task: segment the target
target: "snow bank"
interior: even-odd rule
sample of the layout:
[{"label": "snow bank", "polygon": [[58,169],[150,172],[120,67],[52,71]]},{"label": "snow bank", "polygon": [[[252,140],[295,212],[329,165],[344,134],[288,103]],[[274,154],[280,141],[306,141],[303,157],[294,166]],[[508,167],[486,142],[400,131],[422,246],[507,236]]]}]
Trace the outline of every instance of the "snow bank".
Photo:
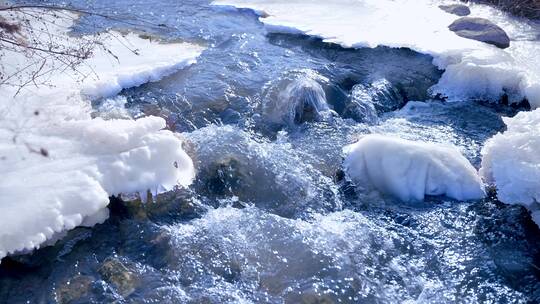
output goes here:
[{"label": "snow bank", "polygon": [[476,171],[465,157],[454,147],[437,144],[411,141],[380,135],[371,134],[364,137],[354,144],[347,146],[344,150],[347,155],[344,163],[345,171],[358,187],[368,190],[373,187],[380,191],[394,196],[405,202],[414,201],[423,201],[425,195],[444,195],[459,200],[481,199],[485,194],[481,180]]},{"label": "snow bank", "polygon": [[434,56],[434,63],[440,68],[446,70],[438,84],[432,88],[435,93],[443,93],[451,99],[478,98],[498,99],[503,93],[507,93],[511,102],[519,102],[526,96],[534,108],[540,106],[540,44],[537,37],[540,25],[510,17],[493,8],[481,5],[470,5],[472,17],[482,17],[490,20],[503,28],[511,38],[511,44],[509,48],[502,50],[490,45],[460,37],[448,29],[449,25],[459,17],[439,9],[440,4],[455,3],[450,1],[416,0],[331,0],[327,1],[283,0],[215,0],[213,4],[252,9],[261,16],[261,20],[269,31],[278,32],[301,33],[322,38],[327,42],[339,44],[346,48],[375,47],[381,45],[392,47],[405,47]]},{"label": "snow bank", "polygon": [[498,197],[503,203],[523,205],[531,211],[533,219],[540,227],[540,113],[540,109],[530,112],[522,112],[512,118],[503,118],[508,128],[505,132],[496,135],[487,141],[482,151],[483,158],[480,172],[484,179],[496,187]]},{"label": "snow bank", "polygon": [[[144,199],[148,190],[155,193],[190,184],[194,176],[194,169],[191,159],[182,149],[182,139],[177,135],[165,129],[165,120],[155,117],[148,117],[136,120],[115,120],[91,119],[90,99],[114,95],[122,89],[157,80],[194,62],[202,50],[199,46],[185,43],[165,44],[155,43],[132,34],[122,37],[121,33],[113,33],[118,38],[104,41],[106,48],[117,56],[119,61],[100,48],[75,71],[53,71],[50,77],[52,86],[28,86],[14,97],[15,89],[5,86],[0,88],[3,97],[0,101],[0,167],[3,175],[0,181],[0,258],[9,254],[37,248],[65,231],[81,225],[90,226],[105,220],[108,215],[107,205],[111,194],[139,192]],[[4,52],[1,60],[13,67],[23,65],[28,59],[21,55]],[[59,24],[57,35],[65,35],[66,24]],[[81,82],[79,75],[88,75]],[[75,44],[78,38],[72,37]]]}]

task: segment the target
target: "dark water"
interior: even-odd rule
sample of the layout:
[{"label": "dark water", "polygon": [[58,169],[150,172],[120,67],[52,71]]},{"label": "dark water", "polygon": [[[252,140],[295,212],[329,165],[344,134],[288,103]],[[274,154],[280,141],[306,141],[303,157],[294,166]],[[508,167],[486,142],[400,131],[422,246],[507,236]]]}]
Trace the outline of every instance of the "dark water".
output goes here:
[{"label": "dark water", "polygon": [[[477,168],[480,162],[480,150],[485,140],[505,128],[500,116],[513,114],[511,110],[481,102],[448,103],[431,99],[428,90],[442,75],[431,63],[431,58],[406,49],[345,49],[303,36],[268,34],[253,13],[213,7],[207,1],[99,1],[71,1],[76,6],[118,17],[121,21],[86,16],[73,30],[77,33],[89,33],[109,28],[139,30],[173,41],[179,40],[202,44],[207,47],[196,64],[159,82],[121,92],[134,116],[150,114],[166,117],[170,127],[186,137],[187,149],[197,164],[198,177],[191,188],[161,195],[157,204],[142,205],[111,200],[111,218],[103,225],[75,230],[55,246],[43,248],[30,255],[6,258],[0,266],[0,303],[444,303],[526,303],[540,300],[539,267],[539,231],[522,207],[504,205],[492,199],[464,202],[434,197],[421,204],[404,204],[387,197],[366,197],[340,176],[343,146],[370,132],[396,134],[404,138],[456,144]],[[313,122],[298,116],[289,124],[274,110],[283,98],[283,93],[300,78],[323,90],[332,112]]]}]

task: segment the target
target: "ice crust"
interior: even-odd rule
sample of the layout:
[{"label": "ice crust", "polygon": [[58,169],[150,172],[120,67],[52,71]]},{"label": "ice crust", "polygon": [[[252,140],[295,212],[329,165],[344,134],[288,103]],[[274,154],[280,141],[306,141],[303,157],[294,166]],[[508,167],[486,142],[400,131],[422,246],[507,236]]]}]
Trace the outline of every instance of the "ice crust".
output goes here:
[{"label": "ice crust", "polygon": [[405,47],[434,56],[434,64],[445,71],[439,83],[432,88],[433,93],[441,93],[452,99],[484,99],[497,100],[504,94],[508,95],[510,102],[520,102],[526,97],[534,108],[540,106],[540,45],[538,39],[539,25],[522,19],[513,18],[489,6],[470,4],[471,17],[482,17],[490,20],[504,29],[511,39],[510,47],[504,50],[484,43],[459,37],[448,29],[449,25],[459,17],[441,10],[438,5],[458,2],[425,0],[333,0],[325,1],[309,0],[215,0],[214,5],[253,9],[270,32],[298,33],[322,38],[326,42],[335,43],[347,48],[354,48],[384,46],[395,47]]},{"label": "ice crust", "polygon": [[368,191],[374,189],[386,194],[396,197],[405,202],[423,201],[426,195],[444,195],[459,200],[469,200],[483,198],[485,194],[482,182],[477,172],[465,157],[455,147],[439,144],[411,141],[393,137],[376,134],[371,134],[363,137],[356,143],[345,147],[344,151],[347,155],[344,162],[344,167],[347,174],[358,187]]},{"label": "ice crust", "polygon": [[[108,216],[109,195],[140,192],[143,199],[148,189],[154,194],[180,186],[190,185],[195,173],[192,161],[182,148],[182,140],[179,135],[164,129],[166,125],[162,118],[148,117],[135,120],[91,118],[90,99],[114,96],[123,89],[159,79],[193,63],[202,50],[201,46],[185,43],[162,44],[141,38],[134,34],[123,35],[115,32],[118,39],[105,41],[107,48],[117,56],[118,61],[103,50],[98,50],[75,71],[53,72],[50,76],[51,86],[28,86],[16,95],[15,88],[4,86],[0,88],[0,162],[2,174],[0,181],[0,257],[37,248],[76,226],[90,226],[104,221]],[[2,60],[8,61],[13,68],[24,63],[28,60],[22,55],[5,52]],[[69,28],[69,24],[59,24],[57,30],[59,35],[65,35],[62,29]],[[83,79],[76,77],[83,74],[89,75]],[[78,38],[72,37],[74,44]]]},{"label": "ice crust", "polygon": [[486,181],[496,187],[498,197],[503,203],[523,205],[530,210],[533,219],[540,227],[540,108],[531,112],[522,112],[511,118],[503,118],[508,130],[494,136],[485,143],[482,152],[482,167],[480,172]]}]

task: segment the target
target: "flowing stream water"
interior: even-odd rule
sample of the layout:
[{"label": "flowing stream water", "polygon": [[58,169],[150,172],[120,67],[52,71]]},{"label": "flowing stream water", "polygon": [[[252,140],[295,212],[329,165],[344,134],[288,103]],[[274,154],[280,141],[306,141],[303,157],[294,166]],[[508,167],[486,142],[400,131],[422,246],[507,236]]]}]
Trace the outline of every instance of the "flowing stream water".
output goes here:
[{"label": "flowing stream water", "polygon": [[[301,35],[269,34],[251,11],[217,7],[204,0],[162,0],[76,1],[72,5],[119,18],[114,20],[84,15],[74,29],[74,34],[87,34],[111,28],[143,32],[167,41],[187,41],[202,44],[207,48],[193,65],[158,82],[122,91],[115,99],[94,101],[96,115],[107,115],[106,103],[124,103],[132,116],[157,115],[166,118],[169,127],[186,137],[186,149],[196,163],[197,177],[192,187],[159,196],[155,204],[124,203],[112,198],[110,220],[93,228],[77,228],[56,244],[29,254],[5,259],[0,267],[0,303],[422,303],[531,303],[540,301],[540,233],[523,207],[503,205],[491,197],[483,200],[462,202],[444,198],[429,198],[423,203],[402,203],[388,197],[359,194],[341,172],[342,147],[369,132],[395,134],[403,138],[455,144],[477,169],[480,164],[480,150],[485,140],[505,128],[500,116],[515,115],[515,109],[483,102],[446,102],[429,98],[428,90],[443,74],[432,63],[432,57],[402,48],[346,49]],[[301,111],[281,103],[299,99]]]}]

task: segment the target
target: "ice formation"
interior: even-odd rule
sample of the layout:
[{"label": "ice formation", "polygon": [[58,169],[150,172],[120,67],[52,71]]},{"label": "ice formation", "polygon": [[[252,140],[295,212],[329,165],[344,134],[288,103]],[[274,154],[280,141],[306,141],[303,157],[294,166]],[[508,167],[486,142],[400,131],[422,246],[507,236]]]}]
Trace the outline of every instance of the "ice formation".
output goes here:
[{"label": "ice formation", "polygon": [[508,128],[505,132],[496,135],[487,141],[482,151],[482,167],[480,172],[486,181],[496,186],[498,198],[505,203],[523,205],[531,211],[533,219],[540,227],[540,109],[530,112],[522,112],[512,118],[503,118]]},{"label": "ice formation", "polygon": [[475,169],[463,155],[454,147],[431,143],[417,142],[381,135],[374,134],[365,136],[356,143],[348,146],[343,149],[347,155],[344,163],[345,171],[357,186],[369,190],[373,188],[396,197],[405,202],[414,201],[423,201],[426,195],[444,195],[459,200],[479,199],[485,196],[482,182]]},{"label": "ice formation", "polygon": [[[126,88],[157,80],[194,62],[202,50],[199,46],[185,43],[161,44],[131,34],[123,36],[116,32],[117,39],[104,41],[108,50],[118,56],[118,61],[106,51],[99,49],[75,71],[52,71],[50,76],[52,86],[27,86],[15,97],[15,89],[5,86],[0,88],[3,97],[0,101],[0,166],[2,173],[0,184],[0,258],[10,254],[37,248],[62,233],[79,225],[90,226],[105,220],[108,215],[108,196],[123,193],[141,192],[144,199],[148,190],[154,193],[190,184],[194,176],[194,168],[191,160],[182,148],[182,139],[177,135],[165,129],[165,120],[155,117],[148,117],[136,120],[105,120],[91,117],[90,99],[111,96]],[[28,59],[21,55],[3,51],[2,60],[9,61],[10,68],[24,64]],[[58,22],[57,35],[65,35],[64,29],[71,25]],[[88,75],[82,82],[77,75]],[[72,37],[74,44],[78,38]]]},{"label": "ice formation", "polygon": [[524,20],[510,17],[493,8],[487,6],[470,4],[471,17],[482,17],[490,20],[504,29],[511,38],[510,48],[502,50],[494,46],[460,37],[448,29],[449,25],[459,17],[441,10],[438,5],[456,3],[451,1],[411,0],[331,0],[327,1],[281,0],[216,0],[213,4],[253,9],[270,32],[281,32],[300,33],[321,38],[325,41],[338,44],[344,47],[375,47],[381,45],[392,47],[406,47],[424,53],[432,55],[437,66],[445,71],[439,83],[432,88],[434,93],[442,93],[452,99],[476,98],[497,99],[506,92],[511,102],[518,102],[526,97],[534,108],[540,106],[540,44],[536,36],[540,25]]}]

